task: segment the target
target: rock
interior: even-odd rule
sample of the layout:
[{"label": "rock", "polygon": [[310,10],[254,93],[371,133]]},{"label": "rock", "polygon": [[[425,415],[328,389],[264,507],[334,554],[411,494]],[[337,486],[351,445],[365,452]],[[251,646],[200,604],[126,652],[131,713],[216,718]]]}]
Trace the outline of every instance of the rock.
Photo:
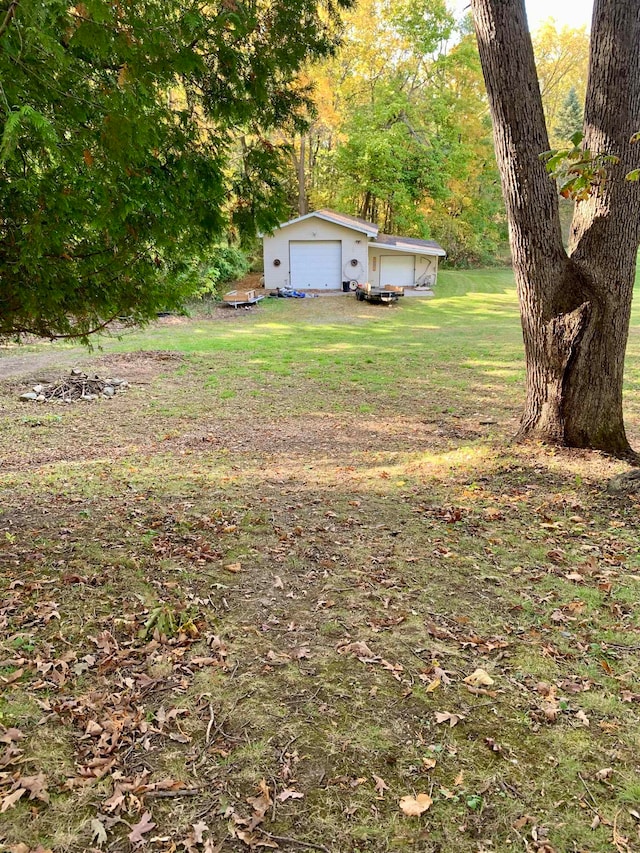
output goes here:
[{"label": "rock", "polygon": [[70,372],[72,374],[70,375],[76,376],[81,375],[82,372],[78,369],[76,368],[72,368]]},{"label": "rock", "polygon": [[38,394],[33,391],[32,391],[21,394],[19,399],[22,401],[34,401],[38,399]]},{"label": "rock", "polygon": [[41,394],[43,390],[43,386],[40,384],[36,384],[38,385],[33,386],[32,390],[37,394]]},{"label": "rock", "polygon": [[104,397],[109,397],[107,398],[113,397],[115,393],[115,389],[111,386],[110,385],[106,385],[103,389],[102,393]]},{"label": "rock", "polygon": [[114,378],[110,380],[110,384],[116,387],[120,386],[122,385],[124,380],[123,380],[119,378]]},{"label": "rock", "polygon": [[631,492],[640,491],[640,470],[636,470],[629,471],[613,477],[609,482],[607,486],[608,493]]},{"label": "rock", "polygon": [[37,402],[42,402],[46,401],[46,398],[44,394],[43,393],[39,393],[36,399]]}]

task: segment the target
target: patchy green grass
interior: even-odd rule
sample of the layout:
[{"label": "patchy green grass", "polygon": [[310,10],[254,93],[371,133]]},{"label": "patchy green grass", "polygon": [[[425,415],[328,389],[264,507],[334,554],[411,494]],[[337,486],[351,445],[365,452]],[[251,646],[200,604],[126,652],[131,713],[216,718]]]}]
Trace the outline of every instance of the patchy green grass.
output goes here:
[{"label": "patchy green grass", "polygon": [[[0,735],[2,742],[0,840],[8,850],[130,850],[141,836],[150,851],[239,851],[268,841],[283,850],[318,849],[334,853],[428,851],[630,851],[639,845],[638,743],[640,731],[638,498],[607,494],[605,480],[624,467],[599,455],[509,444],[523,397],[521,340],[513,282],[507,271],[442,272],[437,299],[406,299],[393,310],[338,296],[300,301],[267,299],[253,312],[215,310],[103,341],[103,352],[90,355],[67,347],[39,345],[28,358],[10,351],[0,362],[36,379],[59,375],[73,362],[132,381],[127,393],[91,404],[27,406],[16,401],[24,382],[12,375],[0,385],[2,441]],[[640,332],[634,311],[625,396],[630,437],[639,445]],[[399,801],[423,793],[433,801],[420,817],[404,814]]]}]

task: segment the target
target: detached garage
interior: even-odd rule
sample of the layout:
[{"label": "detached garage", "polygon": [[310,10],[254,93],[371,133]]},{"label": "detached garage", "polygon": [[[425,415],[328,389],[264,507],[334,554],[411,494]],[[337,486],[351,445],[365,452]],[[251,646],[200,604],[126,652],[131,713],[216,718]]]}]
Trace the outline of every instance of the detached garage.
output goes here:
[{"label": "detached garage", "polygon": [[323,209],[283,224],[272,234],[263,237],[265,288],[291,287],[297,290],[340,290],[350,282],[364,283],[369,282],[375,286],[390,284],[430,292],[437,279],[438,259],[447,254],[436,242],[381,234],[373,223],[329,210]]}]

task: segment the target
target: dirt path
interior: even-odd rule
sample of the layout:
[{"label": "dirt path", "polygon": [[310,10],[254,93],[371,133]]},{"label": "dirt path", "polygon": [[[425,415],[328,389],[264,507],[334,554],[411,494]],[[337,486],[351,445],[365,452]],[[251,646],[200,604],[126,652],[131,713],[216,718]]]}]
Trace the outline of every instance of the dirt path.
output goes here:
[{"label": "dirt path", "polygon": [[46,371],[50,368],[56,368],[78,362],[82,357],[87,355],[86,351],[80,348],[75,348],[71,351],[57,352],[33,353],[18,355],[0,355],[0,380],[5,379],[31,375],[42,370]]}]

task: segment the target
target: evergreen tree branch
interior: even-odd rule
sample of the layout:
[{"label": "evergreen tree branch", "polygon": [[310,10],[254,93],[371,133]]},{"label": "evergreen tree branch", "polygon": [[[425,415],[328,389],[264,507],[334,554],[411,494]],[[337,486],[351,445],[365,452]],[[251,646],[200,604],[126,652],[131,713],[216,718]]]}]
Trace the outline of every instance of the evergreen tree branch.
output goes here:
[{"label": "evergreen tree branch", "polygon": [[0,25],[0,38],[4,35],[16,13],[20,0],[12,0],[1,24]]}]

